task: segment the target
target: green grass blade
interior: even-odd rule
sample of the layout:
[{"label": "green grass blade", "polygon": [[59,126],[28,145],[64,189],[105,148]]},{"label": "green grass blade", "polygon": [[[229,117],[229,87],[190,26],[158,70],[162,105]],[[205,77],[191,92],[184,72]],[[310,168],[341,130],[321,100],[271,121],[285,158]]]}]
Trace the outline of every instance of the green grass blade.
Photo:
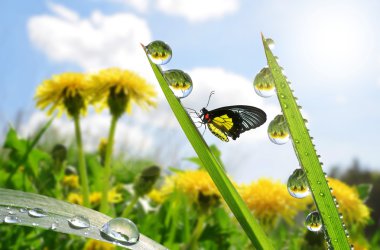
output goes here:
[{"label": "green grass blade", "polygon": [[[90,238],[110,243],[114,242],[102,237],[99,230],[102,226],[112,218],[105,215],[94,210],[77,205],[36,194],[7,189],[0,188],[0,222],[2,222],[5,216],[8,215],[16,216],[20,222],[7,225],[11,226],[20,225],[34,227],[83,237]],[[140,235],[140,239],[136,244],[127,246],[119,244],[118,245],[124,248],[140,250],[151,249],[163,250],[168,249],[141,234]],[[69,226],[68,219],[69,219],[76,215],[81,215],[87,217],[90,223],[90,227],[85,229],[76,229]],[[42,208],[48,216],[37,218],[29,216],[27,212],[20,210],[27,208]],[[55,228],[51,229],[54,222]]]},{"label": "green grass blade", "polygon": [[253,216],[241,197],[236,190],[218,161],[212,153],[206,143],[189,116],[177,98],[173,94],[163,76],[159,67],[153,63],[148,59],[157,79],[164,94],[170,106],[178,121],[189,141],[211,177],[224,199],[254,246],[258,249],[273,249],[270,241],[261,227]]},{"label": "green grass blade", "polygon": [[306,174],[312,195],[323,222],[324,228],[330,240],[329,243],[335,249],[350,249],[350,245],[345,233],[345,230],[341,220],[323,171],[322,167],[303,118],[286,78],[282,73],[282,71],[275,58],[268,46],[266,39],[262,36],[263,43],[268,65],[274,78],[277,95],[283,114],[286,118],[293,143],[293,145],[300,163]]}]

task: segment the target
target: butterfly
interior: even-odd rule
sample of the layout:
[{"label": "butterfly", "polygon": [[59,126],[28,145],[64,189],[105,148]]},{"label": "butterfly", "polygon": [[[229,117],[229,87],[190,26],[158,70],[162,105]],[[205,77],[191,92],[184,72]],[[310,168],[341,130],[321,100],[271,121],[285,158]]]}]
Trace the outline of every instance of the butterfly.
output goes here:
[{"label": "butterfly", "polygon": [[[251,129],[257,128],[266,122],[266,113],[262,110],[256,107],[244,105],[236,105],[232,106],[228,106],[219,108],[212,110],[207,110],[206,108],[202,108],[200,112],[196,114],[201,120],[200,124],[206,125],[211,132],[213,134],[218,138],[223,141],[228,142],[230,137],[235,141],[240,135],[240,134]],[[210,98],[213,93],[213,91],[210,95]]]}]

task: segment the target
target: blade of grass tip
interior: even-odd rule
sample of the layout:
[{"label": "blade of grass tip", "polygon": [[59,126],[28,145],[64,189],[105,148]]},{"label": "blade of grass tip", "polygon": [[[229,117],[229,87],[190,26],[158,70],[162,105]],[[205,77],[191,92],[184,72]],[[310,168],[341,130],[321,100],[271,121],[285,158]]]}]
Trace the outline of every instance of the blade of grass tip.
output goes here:
[{"label": "blade of grass tip", "polygon": [[323,226],[328,238],[328,242],[332,247],[332,249],[350,249],[350,245],[342,222],[339,215],[336,204],[333,198],[320,162],[304,120],[289,85],[267,43],[263,35],[261,35],[268,64],[273,76],[278,99],[282,109],[282,112],[287,121],[293,144],[294,149],[300,163],[306,174],[312,195],[323,222]]},{"label": "blade of grass tip", "polygon": [[[253,216],[232,183],[229,179],[218,161],[212,153],[188,114],[179,101],[172,92],[163,76],[160,68],[150,60],[151,59],[147,56],[153,71],[168,102],[181,127],[198,156],[201,160],[222,196],[252,243],[257,249],[273,249],[270,241],[264,231]],[[142,46],[145,52],[146,52],[144,45]]]},{"label": "blade of grass tip", "polygon": [[[82,206],[65,202],[41,195],[13,190],[0,188],[0,213],[4,220],[6,216],[10,227],[17,225],[34,227],[78,236],[97,240],[115,244],[121,247],[134,250],[163,250],[167,248],[141,234],[136,244],[123,244],[104,237],[100,230],[104,224],[113,219],[106,215]],[[88,219],[88,223],[86,228],[76,228],[67,221],[75,216],[82,216]],[[38,210],[43,216],[36,217],[30,216],[29,211],[26,207],[34,209],[39,208],[44,210]]]}]

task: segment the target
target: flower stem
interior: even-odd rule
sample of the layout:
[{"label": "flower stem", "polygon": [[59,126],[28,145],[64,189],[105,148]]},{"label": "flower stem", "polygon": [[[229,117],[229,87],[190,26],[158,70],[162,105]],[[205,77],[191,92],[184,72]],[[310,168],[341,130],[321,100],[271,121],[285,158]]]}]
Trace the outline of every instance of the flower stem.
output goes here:
[{"label": "flower stem", "polygon": [[206,215],[207,214],[201,213],[196,225],[192,233],[192,235],[190,241],[185,248],[187,250],[194,250],[199,249],[197,245],[199,239],[203,231],[205,222],[206,220]]},{"label": "flower stem", "polygon": [[80,128],[79,117],[79,115],[76,115],[75,117],[74,115],[75,132],[77,145],[78,149],[78,156],[79,160],[78,164],[81,183],[81,187],[83,199],[83,205],[87,207],[91,206],[90,205],[89,198],[89,188],[85,158],[83,150],[83,146]]},{"label": "flower stem", "polygon": [[129,212],[130,213],[137,202],[139,198],[139,196],[138,195],[134,195],[132,198],[132,199],[125,209],[124,210],[122,214],[122,217],[127,218],[129,216]]},{"label": "flower stem", "polygon": [[111,175],[111,160],[113,148],[114,140],[114,136],[116,128],[118,117],[114,115],[112,117],[109,133],[104,163],[103,189],[102,192],[101,204],[100,211],[103,213],[107,213],[109,208],[108,207],[108,197],[109,183]]}]

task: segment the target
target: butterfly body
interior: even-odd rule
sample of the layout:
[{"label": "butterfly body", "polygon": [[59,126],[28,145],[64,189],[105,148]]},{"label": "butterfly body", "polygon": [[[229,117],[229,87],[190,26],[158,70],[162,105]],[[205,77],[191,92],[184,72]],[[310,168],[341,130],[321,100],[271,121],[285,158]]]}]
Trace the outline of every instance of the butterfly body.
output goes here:
[{"label": "butterfly body", "polygon": [[223,141],[229,142],[229,136],[235,141],[240,135],[240,134],[248,130],[253,129],[260,126],[266,122],[266,116],[265,112],[258,108],[252,106],[240,105],[236,105],[230,106],[223,107],[216,109],[208,111],[205,107],[201,111],[200,117],[203,124],[205,124],[214,135]]}]

